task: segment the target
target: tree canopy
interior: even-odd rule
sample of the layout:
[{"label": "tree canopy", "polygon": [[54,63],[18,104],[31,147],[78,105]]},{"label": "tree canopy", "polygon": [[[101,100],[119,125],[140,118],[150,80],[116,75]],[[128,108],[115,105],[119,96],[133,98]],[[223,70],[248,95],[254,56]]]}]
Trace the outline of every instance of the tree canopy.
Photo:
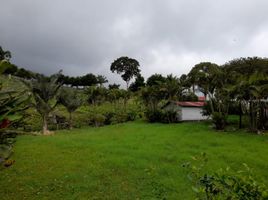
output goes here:
[{"label": "tree canopy", "polygon": [[139,66],[140,66],[139,62],[136,60],[132,58],[125,57],[121,57],[117,59],[111,64],[110,70],[114,73],[115,72],[119,73],[117,74],[123,74],[121,75],[122,79],[126,82],[128,88],[130,80],[134,77],[137,77],[140,72]]}]

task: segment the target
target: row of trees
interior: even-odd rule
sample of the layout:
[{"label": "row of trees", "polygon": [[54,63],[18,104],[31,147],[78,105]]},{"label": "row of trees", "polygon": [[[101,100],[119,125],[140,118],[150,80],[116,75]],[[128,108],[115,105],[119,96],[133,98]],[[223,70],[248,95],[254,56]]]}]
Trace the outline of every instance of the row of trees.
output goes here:
[{"label": "row of trees", "polygon": [[[59,88],[63,85],[70,86],[81,86],[86,87],[85,92],[87,96],[88,103],[94,105],[97,103],[105,101],[113,101],[119,99],[123,99],[125,103],[130,95],[130,91],[135,92],[135,96],[140,96],[147,108],[147,112],[153,112],[159,109],[163,101],[196,101],[197,98],[195,94],[196,90],[201,91],[205,96],[208,101],[206,108],[206,113],[212,116],[213,121],[217,129],[224,129],[227,117],[230,112],[230,106],[235,104],[239,108],[240,124],[240,129],[242,126],[242,116],[248,115],[249,119],[249,126],[252,131],[256,131],[268,128],[267,120],[268,74],[268,59],[255,57],[251,58],[242,58],[233,60],[221,66],[214,63],[206,62],[202,62],[194,66],[188,74],[184,74],[179,77],[173,76],[172,74],[165,77],[160,74],[155,74],[149,77],[146,82],[140,73],[139,64],[137,60],[126,57],[120,57],[111,64],[110,69],[112,72],[116,72],[121,75],[122,79],[126,82],[127,90],[120,90],[118,85],[115,84],[109,85],[109,90],[103,87],[103,83],[108,82],[104,76],[96,76],[92,74],[88,74],[84,76],[75,78],[66,76],[59,74],[56,76],[46,77],[39,74],[35,74],[31,81],[24,81],[33,94],[38,94],[34,98],[36,103],[49,113],[56,105],[47,106],[48,102],[55,97]],[[6,52],[1,49],[3,58],[6,53],[10,59],[10,52]],[[130,82],[134,78],[136,79],[131,85]],[[45,111],[38,110],[39,114]],[[51,82],[46,86],[45,82]],[[65,102],[62,97],[61,102]]]},{"label": "row of trees", "polygon": [[48,77],[42,75],[38,75],[33,79],[29,80],[23,79],[21,80],[28,89],[32,95],[32,100],[31,106],[35,108],[42,118],[43,126],[43,134],[50,134],[48,127],[48,122],[49,116],[53,111],[56,107],[59,104],[63,105],[67,110],[69,114],[69,124],[70,130],[72,127],[72,113],[76,110],[83,104],[85,104],[93,106],[98,105],[106,101],[110,102],[116,106],[121,99],[125,108],[126,103],[130,96],[130,93],[126,90],[114,88],[108,89],[102,86],[92,86],[86,87],[83,91],[68,87],[62,86],[64,85],[58,81],[62,73],[58,73]]},{"label": "row of trees", "polygon": [[59,82],[67,86],[76,87],[82,87],[98,85],[101,86],[105,83],[109,82],[108,81],[106,77],[102,75],[97,75],[97,76],[91,73],[90,73],[83,76],[74,77],[66,76],[62,74],[60,76],[58,80],[58,82]]},{"label": "row of trees", "polygon": [[[228,115],[230,112],[230,105],[238,107],[240,119],[239,128],[242,128],[242,116],[248,115],[249,121],[249,127],[251,131],[258,131],[268,128],[268,108],[267,104],[268,90],[268,58],[253,57],[234,59],[221,66],[214,63],[206,62],[202,62],[195,65],[187,75],[183,75],[179,78],[172,75],[165,77],[160,74],[155,74],[148,78],[145,84],[144,79],[140,74],[139,63],[132,59],[125,57],[121,57],[112,63],[111,68],[112,72],[117,71],[127,83],[127,88],[131,91],[135,92],[140,90],[140,94],[149,112],[154,112],[159,109],[160,104],[163,100],[176,101],[176,100],[183,101],[187,100],[192,101],[196,100],[195,92],[197,90],[203,93],[206,99],[208,99],[208,104],[204,112],[212,116],[212,119],[217,129],[224,129]],[[130,79],[136,76],[136,80],[128,87]]]},{"label": "row of trees", "polygon": [[209,103],[210,113],[218,129],[223,129],[226,124],[226,120],[229,112],[229,108],[231,104],[235,104],[239,106],[240,128],[242,127],[242,116],[246,114],[249,116],[249,128],[253,131],[263,130],[268,128],[267,119],[268,119],[267,112],[268,82],[268,58],[248,57],[250,58],[242,58],[233,60],[221,66],[213,63],[202,63],[195,65],[188,75],[189,80],[193,85],[197,85],[204,94],[209,97]]}]

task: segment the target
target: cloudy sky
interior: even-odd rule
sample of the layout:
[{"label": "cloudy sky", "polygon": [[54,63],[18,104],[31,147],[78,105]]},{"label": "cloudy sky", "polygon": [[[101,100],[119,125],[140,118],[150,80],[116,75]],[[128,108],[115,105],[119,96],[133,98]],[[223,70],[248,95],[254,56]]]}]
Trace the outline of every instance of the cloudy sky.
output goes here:
[{"label": "cloudy sky", "polygon": [[22,67],[46,74],[50,74],[62,69],[64,74],[76,76],[91,73],[105,75],[111,83],[116,82],[121,82],[120,76],[110,73],[110,63],[120,56],[128,56],[136,59],[140,62],[142,74],[146,78],[152,74],[156,73],[180,75],[184,73],[188,73],[192,66],[202,61],[209,61],[221,64],[233,58],[248,56],[256,56],[267,57],[268,51],[268,17],[267,13],[268,5],[268,0],[7,0],[1,2],[0,15],[0,44],[4,49],[12,52],[12,62]]}]

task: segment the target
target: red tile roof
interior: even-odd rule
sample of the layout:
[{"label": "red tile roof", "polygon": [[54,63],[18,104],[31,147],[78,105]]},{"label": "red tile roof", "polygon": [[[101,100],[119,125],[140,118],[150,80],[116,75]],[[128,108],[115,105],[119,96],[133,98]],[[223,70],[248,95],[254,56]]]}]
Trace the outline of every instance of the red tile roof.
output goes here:
[{"label": "red tile roof", "polygon": [[199,96],[198,99],[198,101],[205,101],[206,100],[205,96]]},{"label": "red tile roof", "polygon": [[177,105],[184,107],[203,107],[205,104],[205,102],[176,102],[176,106]]}]

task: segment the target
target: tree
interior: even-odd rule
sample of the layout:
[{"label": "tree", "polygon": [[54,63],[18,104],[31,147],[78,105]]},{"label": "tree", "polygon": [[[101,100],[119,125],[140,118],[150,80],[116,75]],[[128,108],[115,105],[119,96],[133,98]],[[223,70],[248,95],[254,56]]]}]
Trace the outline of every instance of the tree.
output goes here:
[{"label": "tree", "polygon": [[126,57],[121,57],[117,59],[111,64],[110,70],[114,73],[115,72],[119,73],[117,74],[122,74],[121,76],[124,81],[125,81],[127,85],[127,90],[129,85],[130,80],[134,77],[137,77],[140,72],[139,66],[140,66],[138,61],[134,59]]},{"label": "tree", "polygon": [[103,84],[108,82],[107,78],[105,76],[101,75],[97,75],[96,80],[97,78],[97,84],[98,82],[99,86],[103,86]]},{"label": "tree", "polygon": [[115,89],[119,89],[120,85],[121,84],[117,84],[113,83],[115,84],[109,84],[108,86],[109,90]]},{"label": "tree", "polygon": [[82,105],[83,101],[82,99],[79,95],[79,93],[75,90],[71,88],[63,88],[60,90],[60,94],[58,98],[58,102],[64,106],[67,110],[69,113],[69,128],[71,129],[73,128],[72,117],[72,113],[76,110]]},{"label": "tree", "polygon": [[147,80],[146,85],[148,86],[152,86],[161,84],[166,81],[166,78],[160,74],[154,74],[150,76]]},{"label": "tree", "polygon": [[217,85],[218,78],[221,74],[220,75],[221,70],[218,65],[213,63],[207,62],[202,62],[200,63],[195,65],[192,69],[188,75],[193,87],[193,92],[195,92],[194,86],[197,85],[201,91],[202,92],[203,92],[206,97],[208,94],[213,95],[214,91],[214,90]]},{"label": "tree", "polygon": [[107,93],[107,89],[103,87],[97,86],[90,86],[86,88],[85,93],[88,95],[87,100],[89,104],[95,105],[100,103],[104,101],[106,97]]},{"label": "tree", "polygon": [[129,90],[133,92],[135,92],[139,90],[143,87],[145,86],[144,78],[139,74],[139,76],[138,74],[135,80],[136,81],[131,84],[130,85]]},{"label": "tree", "polygon": [[191,83],[193,87],[193,92],[195,92],[195,85],[197,85],[200,91],[204,93],[205,97],[209,96],[209,102],[208,100],[209,107],[204,107],[210,109],[209,111],[205,109],[205,113],[211,114],[213,123],[217,129],[224,129],[225,127],[228,114],[230,101],[230,92],[226,86],[227,82],[226,78],[227,74],[216,64],[208,62],[201,62],[193,67],[189,74],[188,73],[188,78]]},{"label": "tree", "polygon": [[181,99],[179,98],[183,96],[182,95],[183,89],[180,83],[178,78],[176,77],[171,74],[169,75],[168,75],[165,81],[161,84],[161,88],[166,94],[166,99],[169,100],[174,100]]},{"label": "tree", "polygon": [[43,124],[43,132],[44,136],[49,134],[48,125],[48,120],[49,114],[53,111],[57,104],[58,103],[55,98],[58,93],[59,90],[62,85],[58,83],[57,82],[58,79],[60,75],[60,71],[59,73],[49,76],[51,77],[46,77],[43,75],[37,74],[34,79],[30,80],[21,80],[28,88],[32,95],[34,100],[33,104],[39,114],[41,115]]},{"label": "tree", "polygon": [[246,58],[241,58],[232,60],[223,65],[223,69],[225,70],[228,75],[228,82],[232,95],[235,100],[239,101],[240,107],[240,126],[241,128],[242,114],[242,106],[244,106],[244,110],[248,112],[249,116],[250,128],[251,131],[258,132],[259,130],[267,128],[266,122],[268,117],[266,111],[268,106],[266,102],[268,91],[268,58],[251,57]]},{"label": "tree", "polygon": [[80,76],[80,80],[78,84],[78,85],[83,86],[93,86],[97,84],[98,83],[98,79],[97,78],[94,74],[90,73],[85,75],[81,77]]},{"label": "tree", "polygon": [[9,61],[11,57],[11,52],[9,51],[4,51],[0,45],[0,61],[3,60]]}]

